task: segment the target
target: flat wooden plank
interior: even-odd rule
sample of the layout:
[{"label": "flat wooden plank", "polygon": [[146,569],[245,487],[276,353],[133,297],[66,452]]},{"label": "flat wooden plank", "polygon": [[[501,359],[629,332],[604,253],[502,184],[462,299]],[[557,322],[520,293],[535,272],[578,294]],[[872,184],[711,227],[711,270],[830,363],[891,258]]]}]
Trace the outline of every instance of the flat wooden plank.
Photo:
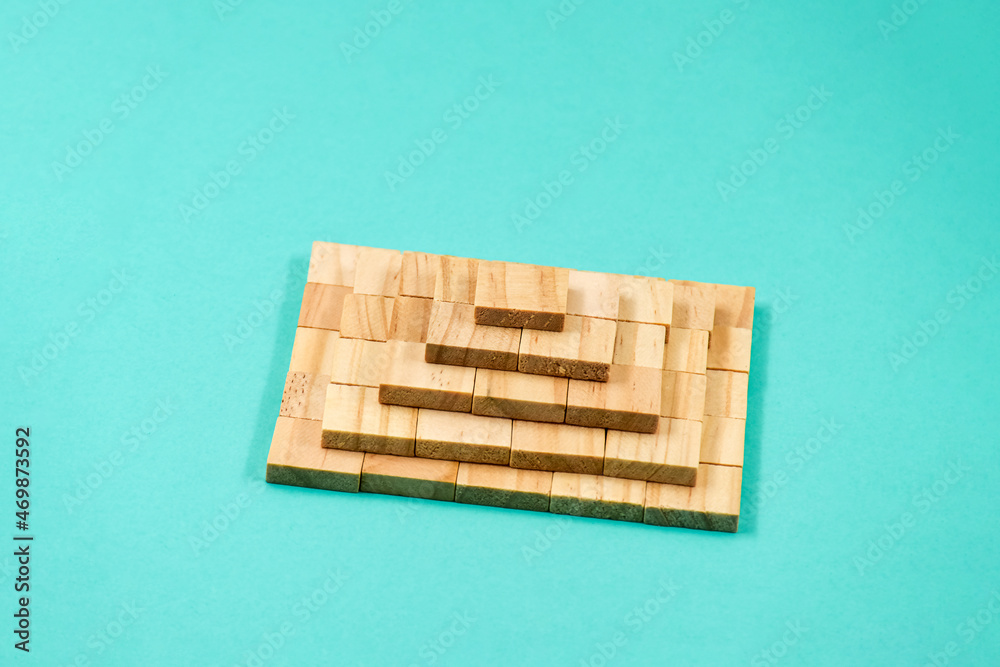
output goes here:
[{"label": "flat wooden plank", "polygon": [[420,457],[489,464],[508,465],[510,456],[512,420],[460,413],[422,409],[418,411],[415,453]]},{"label": "flat wooden plank", "polygon": [[605,429],[515,420],[512,431],[511,467],[552,471],[574,472],[588,474],[600,474],[602,470],[605,444]]},{"label": "flat wooden plank", "polygon": [[647,483],[646,490],[644,520],[646,524],[728,532],[737,532],[739,519],[742,469],[738,467],[703,464],[699,468],[697,483],[692,487]]},{"label": "flat wooden plank", "polygon": [[434,303],[433,299],[407,296],[400,296],[395,299],[387,339],[392,340],[398,340],[421,343],[426,342],[432,307]]},{"label": "flat wooden plank", "polygon": [[343,309],[340,324],[340,333],[342,338],[359,338],[378,341],[387,341],[395,299],[388,297],[358,294],[346,294],[343,300]]},{"label": "flat wooden plank", "polygon": [[346,492],[358,492],[364,453],[329,449],[321,447],[322,433],[322,421],[299,419],[280,416],[277,420],[267,460],[266,481],[270,483]]},{"label": "flat wooden plank", "polygon": [[661,386],[661,403],[660,416],[673,418],[699,421],[703,419],[705,411],[707,376],[703,374],[688,373],[672,371],[663,371]]},{"label": "flat wooden plank", "polygon": [[700,458],[701,463],[736,466],[742,467],[744,459],[745,429],[746,421],[742,419],[709,416],[704,419]]},{"label": "flat wooden plank", "polygon": [[519,343],[521,338],[521,330],[503,327],[498,327],[475,324],[474,307],[470,304],[433,301],[427,330],[425,360],[434,363],[513,371],[517,369]]},{"label": "flat wooden plank", "polygon": [[402,255],[399,251],[377,248],[364,248],[358,253],[353,291],[356,294],[363,294],[380,296],[395,297],[399,295]]},{"label": "flat wooden plank", "polygon": [[570,269],[568,275],[567,300],[567,315],[574,315],[617,320],[619,311],[619,290],[623,276],[616,274],[581,271]]},{"label": "flat wooden plank", "polygon": [[663,369],[666,370],[705,374],[707,367],[707,362],[709,338],[709,331],[672,327],[668,335],[668,341],[666,345]]},{"label": "flat wooden plank", "polygon": [[553,513],[621,521],[642,522],[644,509],[645,482],[631,479],[619,479],[595,475],[585,475],[572,473],[556,472],[553,476],[549,511]]},{"label": "flat wooden plank", "polygon": [[725,327],[716,326],[711,332],[707,353],[707,369],[748,372],[750,368],[752,339],[752,330],[747,328]]},{"label": "flat wooden plank", "polygon": [[485,465],[469,463],[460,463],[456,489],[456,502],[471,504],[546,512],[549,508],[549,497],[553,476],[553,472],[511,468],[506,466]]},{"label": "flat wooden plank", "polygon": [[291,371],[287,375],[279,415],[292,418],[322,420],[325,407],[326,390],[330,380],[329,375]]},{"label": "flat wooden plank", "polygon": [[506,262],[480,260],[478,267],[475,300],[475,320],[477,324],[558,331],[562,331],[566,315],[568,282],[568,269]]},{"label": "flat wooden plank", "polygon": [[604,476],[647,480],[653,482],[691,486],[695,483],[702,443],[702,423],[698,421],[667,418],[660,418],[656,433],[648,434],[608,430],[603,472]]},{"label": "flat wooden plank", "polygon": [[453,501],[455,496],[455,487],[459,466],[458,462],[365,453],[361,475],[360,492],[375,493],[445,501]]},{"label": "flat wooden plank", "polygon": [[289,370],[317,374],[330,374],[332,366],[336,340],[340,338],[339,332],[332,330],[298,327],[295,334]]},{"label": "flat wooden plank", "polygon": [[330,367],[330,383],[359,386],[378,387],[382,379],[389,362],[389,357],[386,343],[361,339],[341,338],[334,343],[332,359]]},{"label": "flat wooden plank", "polygon": [[616,325],[616,335],[614,345],[613,364],[641,366],[659,369],[663,367],[667,329],[662,325],[620,321]]},{"label": "flat wooden plank", "polygon": [[607,381],[614,353],[616,328],[615,321],[597,318],[574,316],[566,316],[563,331],[522,330],[517,367],[520,372],[584,380]]},{"label": "flat wooden plank", "polygon": [[476,374],[472,410],[473,414],[495,417],[501,417],[531,421],[560,423],[564,421],[569,379],[527,374],[516,372],[479,369]]},{"label": "flat wooden plank", "polygon": [[416,409],[398,406],[384,405],[378,401],[378,389],[335,384],[329,384],[323,420],[322,446],[353,451],[362,451],[413,457],[417,417]]},{"label": "flat wooden plank", "polygon": [[716,300],[713,330],[719,327],[732,327],[746,329],[753,329],[755,294],[755,287],[750,287],[715,284]]},{"label": "flat wooden plank", "polygon": [[748,373],[709,370],[707,376],[705,416],[727,417],[745,419],[747,415]]},{"label": "flat wooden plank", "polygon": [[440,256],[439,269],[435,282],[434,299],[440,301],[473,304],[475,299],[479,260],[449,256]]},{"label": "flat wooden plank", "polygon": [[660,325],[668,327],[676,325],[673,321],[674,309],[674,285],[661,278],[641,276],[622,276],[619,291],[619,320]]},{"label": "flat wooden plank", "polygon": [[670,280],[674,287],[673,294],[673,326],[686,329],[695,329],[709,331],[714,328],[715,304],[715,284],[706,283]]},{"label": "flat wooden plank", "polygon": [[386,404],[460,412],[471,412],[476,368],[427,363],[424,358],[424,344],[401,341],[388,341],[389,364],[379,388],[379,400]]},{"label": "flat wooden plank", "polygon": [[421,297],[433,299],[435,295],[435,285],[441,265],[441,256],[423,252],[404,251],[402,259],[401,279],[399,292],[400,296],[408,296]]},{"label": "flat wooden plank", "polygon": [[307,282],[349,287],[353,288],[357,256],[363,248],[359,246],[317,241],[313,243],[308,273]]},{"label": "flat wooden plank", "polygon": [[350,296],[352,291],[349,287],[307,282],[305,286],[299,315],[298,326],[330,330],[339,330],[341,326],[342,312],[345,299]]},{"label": "flat wooden plank", "polygon": [[582,380],[569,380],[567,399],[566,424],[650,433],[656,431],[660,410],[661,373],[658,369],[632,366],[612,365],[608,382],[594,382]]}]

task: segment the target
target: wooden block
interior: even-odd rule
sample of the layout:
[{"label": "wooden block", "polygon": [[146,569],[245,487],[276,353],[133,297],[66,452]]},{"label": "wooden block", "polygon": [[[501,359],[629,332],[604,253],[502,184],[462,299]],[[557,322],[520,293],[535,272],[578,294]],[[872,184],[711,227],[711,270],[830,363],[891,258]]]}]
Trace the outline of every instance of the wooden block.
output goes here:
[{"label": "wooden block", "polygon": [[324,242],[313,242],[307,282],[349,287],[353,287],[357,257],[362,248],[358,246]]},{"label": "wooden block", "polygon": [[691,486],[695,483],[702,441],[702,423],[698,421],[660,418],[656,433],[648,434],[608,430],[603,472],[604,476],[646,480],[653,482]]},{"label": "wooden block", "polygon": [[742,419],[709,416],[704,419],[700,458],[700,463],[736,466],[742,467],[744,459],[745,427],[746,421]]},{"label": "wooden block", "polygon": [[707,356],[707,368],[711,369],[748,372],[750,368],[752,329],[716,326],[710,334]]},{"label": "wooden block", "polygon": [[715,284],[687,281],[672,281],[674,287],[673,296],[673,326],[686,329],[695,329],[709,331],[713,329],[715,312]]},{"label": "wooden block", "polygon": [[672,321],[674,310],[674,286],[661,278],[641,276],[622,276],[619,291],[619,320],[661,325],[669,328],[677,324]]},{"label": "wooden block", "polygon": [[567,304],[566,314],[617,320],[619,311],[619,292],[622,276],[615,274],[570,270],[568,275]]},{"label": "wooden block", "polygon": [[426,362],[513,371],[517,369],[518,351],[522,330],[476,324],[474,318],[474,306],[468,304],[434,301],[431,309],[429,326],[427,330],[425,358]]},{"label": "wooden block", "polygon": [[380,404],[377,389],[335,384],[328,384],[326,403],[322,424],[322,445],[326,447],[354,451],[361,451],[413,457],[417,417],[417,411],[412,408]]},{"label": "wooden block", "polygon": [[292,371],[288,373],[281,403],[279,414],[285,417],[304,419],[322,420],[325,407],[326,391],[331,376]]},{"label": "wooden block", "polygon": [[379,387],[389,362],[387,343],[361,339],[341,338],[333,346],[333,357],[330,367],[330,383],[358,386]]},{"label": "wooden block", "polygon": [[520,372],[570,378],[584,380],[607,381],[613,357],[615,344],[616,322],[604,319],[566,315],[563,331],[544,331],[524,329],[521,336],[517,367]]},{"label": "wooden block", "polygon": [[399,294],[403,296],[409,296],[429,298],[433,299],[435,295],[435,285],[441,265],[441,257],[437,255],[421,252],[404,251],[402,260],[401,280]]},{"label": "wooden block", "polygon": [[340,338],[338,331],[300,327],[296,329],[289,370],[317,374],[329,374],[332,366],[336,340]]},{"label": "wooden block", "polygon": [[701,421],[704,417],[707,379],[707,375],[670,371],[663,371],[661,386],[661,403],[660,416],[681,419]]},{"label": "wooden block", "polygon": [[271,483],[346,492],[358,492],[364,453],[323,448],[321,444],[322,436],[322,421],[278,417],[267,461],[266,472],[266,481]]},{"label": "wooden block", "polygon": [[440,301],[473,304],[475,299],[477,273],[479,261],[475,259],[462,258],[449,256],[441,256],[439,270],[435,280],[434,299]]},{"label": "wooden block", "polygon": [[605,444],[605,430],[598,428],[587,428],[562,424],[553,424],[514,420],[512,432],[511,467],[552,471],[574,472],[586,474],[600,474],[602,470]]},{"label": "wooden block", "polygon": [[664,360],[666,333],[666,326],[658,325],[622,321],[616,323],[616,335],[614,345],[613,364],[640,366],[662,369]]},{"label": "wooden block", "polygon": [[563,329],[567,305],[568,269],[495,261],[479,261],[475,297],[475,323],[487,325],[559,331]]},{"label": "wooden block", "polygon": [[755,292],[755,287],[748,287],[724,285],[715,285],[716,299],[715,312],[713,330],[722,327],[730,327],[753,330],[753,323]]},{"label": "wooden block", "polygon": [[672,327],[669,333],[665,353],[663,369],[667,370],[702,374],[706,373],[708,351],[709,335],[708,331]]},{"label": "wooden block", "polygon": [[379,400],[385,404],[461,412],[471,412],[475,372],[474,368],[427,363],[424,359],[424,344],[400,341],[391,341],[387,344],[390,361],[384,378],[379,387]]},{"label": "wooden block", "polygon": [[361,474],[360,491],[365,492],[447,501],[453,501],[455,497],[455,488],[459,465],[458,462],[365,453]]},{"label": "wooden block", "polygon": [[398,340],[421,343],[426,342],[432,307],[434,303],[433,299],[405,296],[395,298],[388,336],[388,340]]},{"label": "wooden block", "polygon": [[611,365],[608,383],[579,380],[569,380],[567,400],[566,423],[583,426],[652,433],[656,430],[660,411],[661,370],[634,366]]},{"label": "wooden block", "polygon": [[399,251],[376,248],[363,248],[358,255],[353,290],[354,294],[362,294],[391,297],[398,296],[400,285],[400,275],[402,263],[402,255]]},{"label": "wooden block", "polygon": [[341,338],[360,338],[368,340],[387,341],[395,299],[390,297],[356,294],[347,294],[344,298],[340,330]]},{"label": "wooden block", "polygon": [[476,415],[511,418],[532,421],[562,423],[565,417],[568,379],[506,371],[479,369],[476,373],[472,411]]},{"label": "wooden block", "polygon": [[553,474],[549,511],[553,513],[623,521],[642,522],[643,517],[645,489],[646,482],[632,479],[619,479],[595,475],[584,475],[572,473],[558,472]]},{"label": "wooden block", "polygon": [[352,289],[348,287],[306,282],[297,326],[332,330],[340,329],[343,308],[345,300],[351,295]]},{"label": "wooden block", "polygon": [[705,416],[727,417],[745,419],[747,415],[748,374],[728,371],[719,371],[709,370],[707,376]]},{"label": "wooden block", "polygon": [[469,414],[420,409],[418,415],[415,454],[420,457],[489,464],[509,465],[512,420],[480,416]]},{"label": "wooden block", "polygon": [[553,472],[518,469],[502,466],[461,463],[459,467],[456,490],[455,502],[544,512],[549,510],[549,497],[553,476]]},{"label": "wooden block", "polygon": [[739,517],[742,469],[738,467],[709,465],[699,465],[698,480],[694,487],[648,483],[646,489],[644,520],[646,524],[728,532],[737,532]]}]

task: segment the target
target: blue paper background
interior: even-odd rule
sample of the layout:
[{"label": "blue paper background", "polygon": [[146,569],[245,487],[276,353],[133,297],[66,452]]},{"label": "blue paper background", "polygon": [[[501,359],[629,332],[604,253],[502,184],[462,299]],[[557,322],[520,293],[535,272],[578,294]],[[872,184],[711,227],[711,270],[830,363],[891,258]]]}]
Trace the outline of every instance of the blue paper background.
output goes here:
[{"label": "blue paper background", "polygon": [[[996,3],[842,2],[562,3],[499,3],[199,1],[195,2],[10,0],[0,8],[0,355],[2,362],[0,537],[14,533],[12,468],[15,426],[32,428],[32,653],[12,649],[15,563],[0,555],[1,663],[52,665],[462,665],[999,664],[1000,653],[1000,448],[997,441],[1000,304],[998,206],[998,7]],[[260,483],[290,351],[311,241],[319,240],[758,286],[742,527],[735,537],[383,497],[271,487]],[[385,177],[436,130],[446,139],[400,183]],[[609,119],[624,126],[592,161],[579,151],[599,138]],[[388,18],[361,49],[344,51],[371,20]],[[459,122],[452,108],[477,107]],[[83,143],[80,164],[66,152]],[[730,182],[734,168],[754,173]],[[219,176],[233,160],[239,174]]]}]

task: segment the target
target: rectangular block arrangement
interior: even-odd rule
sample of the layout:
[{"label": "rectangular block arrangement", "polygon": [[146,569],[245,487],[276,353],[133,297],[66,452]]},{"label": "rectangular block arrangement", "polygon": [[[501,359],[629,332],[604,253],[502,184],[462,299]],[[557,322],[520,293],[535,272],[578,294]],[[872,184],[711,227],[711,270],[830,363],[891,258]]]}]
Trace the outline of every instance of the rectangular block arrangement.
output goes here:
[{"label": "rectangular block arrangement", "polygon": [[314,248],[267,468],[268,482],[351,492],[367,492],[708,530],[736,531],[738,524],[754,309],[754,288],[574,270],[317,242]]}]

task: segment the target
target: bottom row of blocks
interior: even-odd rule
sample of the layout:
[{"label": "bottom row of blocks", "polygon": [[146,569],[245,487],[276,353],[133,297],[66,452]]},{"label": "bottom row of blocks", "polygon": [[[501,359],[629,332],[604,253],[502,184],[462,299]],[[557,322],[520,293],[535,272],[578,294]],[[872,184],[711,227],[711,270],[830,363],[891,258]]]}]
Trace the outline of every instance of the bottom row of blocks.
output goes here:
[{"label": "bottom row of blocks", "polygon": [[315,420],[279,417],[268,457],[267,482],[347,492],[367,492],[636,522],[658,525],[735,532],[738,524],[742,472],[740,467],[706,464],[699,466],[697,485],[688,487],[584,474],[517,469],[503,466],[346,451],[320,447],[322,423]]}]

